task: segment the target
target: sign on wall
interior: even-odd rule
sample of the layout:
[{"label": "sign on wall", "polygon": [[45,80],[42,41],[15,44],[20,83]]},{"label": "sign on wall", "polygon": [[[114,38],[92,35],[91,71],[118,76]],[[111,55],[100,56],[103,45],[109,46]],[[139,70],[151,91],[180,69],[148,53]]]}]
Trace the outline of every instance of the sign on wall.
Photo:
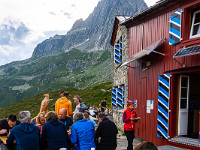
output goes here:
[{"label": "sign on wall", "polygon": [[150,113],[151,105],[151,101],[149,100],[147,100],[147,106],[146,104],[147,108],[146,112],[149,113]]},{"label": "sign on wall", "polygon": [[152,105],[154,105],[154,101],[152,100],[147,100],[147,106],[146,104],[147,108],[146,112],[148,113],[152,112],[150,111],[153,110],[154,106]]}]

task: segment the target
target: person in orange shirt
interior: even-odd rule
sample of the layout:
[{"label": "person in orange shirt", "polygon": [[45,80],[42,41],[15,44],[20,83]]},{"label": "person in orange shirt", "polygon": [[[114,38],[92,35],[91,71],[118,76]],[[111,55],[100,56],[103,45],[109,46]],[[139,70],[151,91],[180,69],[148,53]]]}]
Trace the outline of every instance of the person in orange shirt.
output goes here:
[{"label": "person in orange shirt", "polygon": [[69,97],[69,93],[65,91],[62,91],[58,94],[60,94],[60,98],[56,101],[55,106],[55,111],[59,116],[59,110],[63,108],[65,108],[67,111],[67,116],[71,116],[73,118],[72,106],[72,102],[68,99]]}]

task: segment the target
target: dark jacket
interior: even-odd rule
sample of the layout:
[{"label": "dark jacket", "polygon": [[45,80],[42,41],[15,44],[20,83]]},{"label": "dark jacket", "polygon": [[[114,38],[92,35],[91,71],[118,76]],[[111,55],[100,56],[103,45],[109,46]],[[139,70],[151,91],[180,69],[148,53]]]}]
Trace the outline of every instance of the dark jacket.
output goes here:
[{"label": "dark jacket", "polygon": [[116,125],[114,124],[115,123],[106,118],[104,118],[102,122],[100,122],[98,127],[96,131],[96,138],[97,140],[100,136],[101,138],[100,142],[97,147],[99,149],[115,149],[117,146],[117,141],[116,136],[118,132]]},{"label": "dark jacket", "polygon": [[73,122],[72,118],[68,116],[66,116],[65,119],[58,119],[62,122],[63,122],[66,127],[67,130],[69,130],[69,127],[72,126]]},{"label": "dark jacket", "polygon": [[[5,129],[7,129],[7,133],[9,133],[9,130],[13,128],[10,128],[8,124],[8,120],[7,119],[3,119],[1,120],[0,121],[0,130]],[[17,120],[16,122],[16,126],[20,124],[20,121]],[[3,133],[3,135],[4,135],[4,134]]]},{"label": "dark jacket", "polygon": [[77,144],[77,148],[76,146],[75,150],[91,150],[91,148],[96,148],[94,140],[95,134],[95,129],[93,123],[89,122],[85,119],[81,119],[83,120],[80,120],[74,123],[71,127],[71,131],[70,138],[72,143]]},{"label": "dark jacket", "polygon": [[16,126],[12,129],[8,138],[6,141],[8,145],[12,145],[15,139],[16,143],[16,150],[39,150],[39,144],[40,132],[39,127],[36,126],[32,124],[28,123],[21,123],[20,125]]},{"label": "dark jacket", "polygon": [[61,121],[55,120],[51,120],[49,121],[43,125],[42,134],[42,139],[43,145],[45,145],[44,142],[47,141],[47,150],[59,150],[61,148],[67,148],[68,150],[68,146],[67,141],[69,141],[69,139],[67,131],[65,126]]}]

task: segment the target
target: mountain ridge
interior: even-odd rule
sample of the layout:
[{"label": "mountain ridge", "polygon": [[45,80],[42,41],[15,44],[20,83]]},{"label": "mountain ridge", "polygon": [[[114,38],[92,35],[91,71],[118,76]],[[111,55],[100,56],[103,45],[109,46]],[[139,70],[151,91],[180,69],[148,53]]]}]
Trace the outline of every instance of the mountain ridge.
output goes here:
[{"label": "mountain ridge", "polygon": [[[91,51],[95,51],[103,49],[113,49],[110,45],[110,41],[114,20],[115,16],[117,15],[132,16],[141,11],[147,8],[147,7],[146,3],[142,0],[101,0],[91,13],[86,20],[81,19],[81,18],[76,21],[75,22],[72,27],[67,33],[66,35],[58,35],[46,40],[39,44],[37,46],[34,50],[32,57],[36,57],[44,55],[52,54],[52,53],[68,51],[72,49],[72,48],[76,48],[80,50]],[[60,39],[57,38],[60,37]]]},{"label": "mountain ridge", "polygon": [[31,58],[26,60],[13,62],[2,66],[0,66],[0,107],[3,107],[26,98],[32,97],[39,94],[66,88],[73,88],[82,89],[106,82],[111,82],[113,74],[113,56],[112,49],[110,45],[110,39],[114,21],[115,15],[133,15],[137,12],[146,8],[147,7],[143,0],[101,0],[86,20],[79,19],[73,26],[71,30],[65,35],[56,35],[48,39],[37,45]]}]

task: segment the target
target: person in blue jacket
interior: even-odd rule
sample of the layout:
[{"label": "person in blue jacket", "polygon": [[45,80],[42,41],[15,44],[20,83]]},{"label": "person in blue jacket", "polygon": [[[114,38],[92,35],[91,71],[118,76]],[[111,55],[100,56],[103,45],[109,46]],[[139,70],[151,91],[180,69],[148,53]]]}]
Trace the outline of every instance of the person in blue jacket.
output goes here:
[{"label": "person in blue jacket", "polygon": [[16,143],[16,149],[19,150],[39,150],[39,144],[40,132],[39,127],[34,125],[30,123],[31,119],[30,112],[28,111],[21,111],[19,114],[19,121],[22,123],[19,125],[14,127],[11,131],[9,136],[6,141],[8,145],[13,145],[15,139]]},{"label": "person in blue jacket", "polygon": [[43,148],[47,148],[47,150],[59,150],[61,148],[66,148],[67,150],[69,149],[68,144],[70,142],[68,134],[65,126],[62,122],[58,120],[58,116],[56,112],[52,111],[49,111],[45,116],[47,122],[43,125],[42,132],[42,142]]},{"label": "person in blue jacket", "polygon": [[83,114],[81,113],[77,113],[74,115],[74,119],[76,122],[71,126],[71,130],[70,139],[72,143],[77,144],[75,150],[91,150],[91,148],[96,148],[96,146],[94,140],[95,134],[95,130],[94,125],[90,122],[87,121],[87,119],[83,119]]}]

